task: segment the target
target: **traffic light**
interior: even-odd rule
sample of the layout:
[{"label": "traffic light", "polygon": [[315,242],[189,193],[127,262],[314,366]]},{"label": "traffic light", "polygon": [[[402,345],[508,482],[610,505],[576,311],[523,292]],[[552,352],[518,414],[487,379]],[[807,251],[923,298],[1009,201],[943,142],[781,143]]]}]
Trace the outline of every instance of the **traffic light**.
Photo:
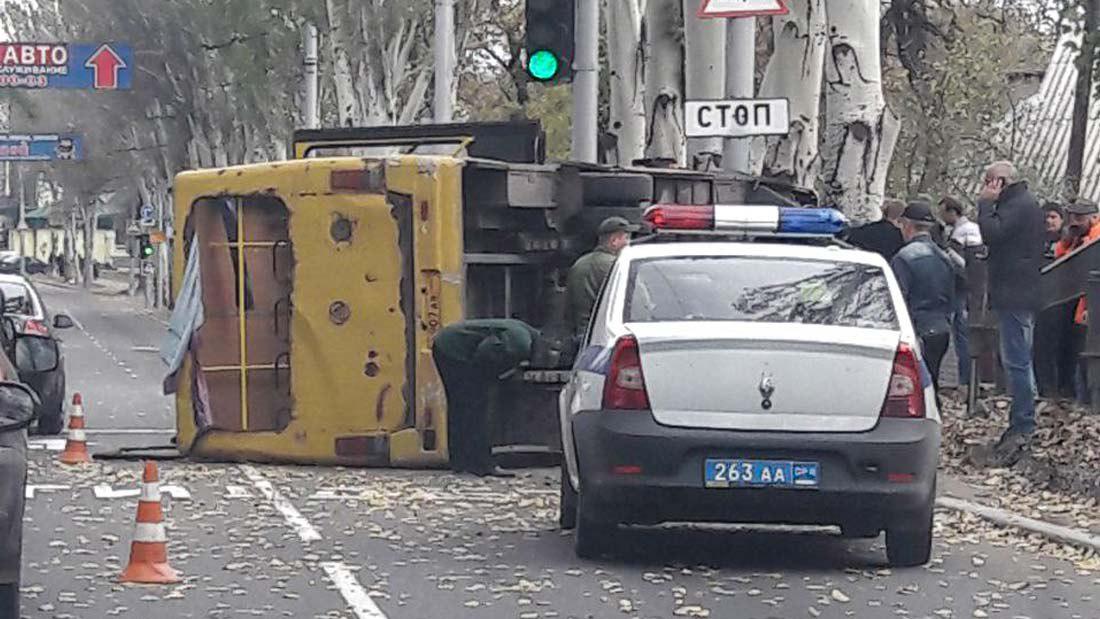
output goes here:
[{"label": "traffic light", "polygon": [[575,0],[526,0],[526,25],[525,46],[527,58],[526,70],[530,78],[538,82],[565,83],[571,81],[574,50],[574,34]]},{"label": "traffic light", "polygon": [[147,259],[152,258],[155,252],[155,248],[150,239],[150,235],[146,234],[138,236],[139,252],[139,257],[143,259]]}]

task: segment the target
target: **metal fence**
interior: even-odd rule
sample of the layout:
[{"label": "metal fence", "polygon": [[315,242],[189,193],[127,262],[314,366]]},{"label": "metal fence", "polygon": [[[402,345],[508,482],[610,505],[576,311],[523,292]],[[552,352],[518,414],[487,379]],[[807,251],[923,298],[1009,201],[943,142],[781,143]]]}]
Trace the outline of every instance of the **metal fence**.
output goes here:
[{"label": "metal fence", "polygon": [[[972,411],[976,410],[978,394],[977,383],[992,383],[1003,389],[1004,381],[999,361],[999,348],[996,317],[989,306],[988,291],[987,263],[982,257],[980,248],[968,248],[966,252],[971,361],[972,370],[968,408]],[[1045,266],[1040,279],[1041,293],[1041,321],[1073,321],[1072,307],[1080,297],[1086,297],[1088,307],[1100,308],[1100,243],[1091,243]],[[1085,363],[1087,384],[1093,414],[1100,414],[1100,328],[1087,327],[1081,358]],[[1055,324],[1055,329],[1069,330],[1070,324]],[[1036,331],[1037,340],[1050,334]],[[1061,341],[1061,345],[1068,345],[1069,341]],[[1037,347],[1045,343],[1037,341]]]}]

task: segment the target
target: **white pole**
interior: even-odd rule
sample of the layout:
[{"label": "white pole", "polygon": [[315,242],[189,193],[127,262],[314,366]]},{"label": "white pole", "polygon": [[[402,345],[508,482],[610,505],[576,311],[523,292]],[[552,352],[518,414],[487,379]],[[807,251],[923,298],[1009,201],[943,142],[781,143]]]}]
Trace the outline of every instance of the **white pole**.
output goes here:
[{"label": "white pole", "polygon": [[[700,0],[683,0],[685,69],[684,75],[685,101],[722,99],[725,94],[726,62],[739,62],[727,56],[727,19],[699,18],[695,15]],[[724,155],[724,140],[720,137],[710,138],[688,138],[687,143],[687,158],[689,167],[702,170],[718,169],[720,160]]]},{"label": "white pole", "polygon": [[435,0],[434,49],[434,90],[433,115],[436,123],[448,123],[453,121],[453,83],[455,68],[454,0]]},{"label": "white pole", "polygon": [[[11,121],[10,123],[11,106],[10,102],[6,99],[0,102],[0,132],[6,133],[11,132]],[[8,161],[4,161],[4,196],[10,198],[11,196],[11,163]]]},{"label": "white pole", "polygon": [[[755,42],[755,18],[730,18],[727,28],[726,98],[754,98]],[[729,171],[751,173],[751,138],[727,138],[724,145],[723,160],[723,168]]]},{"label": "white pole", "polygon": [[317,27],[312,24],[308,24],[304,32],[304,57],[303,62],[305,87],[303,117],[303,124],[306,129],[318,129],[321,123],[319,99],[319,82],[318,59],[319,33]]},{"label": "white pole", "polygon": [[574,74],[573,81],[572,158],[577,161],[597,163],[598,82],[599,80],[598,51],[600,0],[576,0],[575,23],[575,56],[573,64]]}]

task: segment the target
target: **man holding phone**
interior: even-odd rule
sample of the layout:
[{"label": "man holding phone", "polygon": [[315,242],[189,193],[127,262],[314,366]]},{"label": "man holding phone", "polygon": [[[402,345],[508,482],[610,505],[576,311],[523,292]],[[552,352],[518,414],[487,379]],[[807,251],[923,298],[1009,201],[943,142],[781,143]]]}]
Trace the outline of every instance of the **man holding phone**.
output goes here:
[{"label": "man holding phone", "polygon": [[995,446],[992,454],[998,465],[1012,465],[1029,446],[1031,436],[1035,429],[1035,403],[1036,391],[1032,357],[1034,323],[1041,301],[1039,296],[1045,229],[1043,212],[1025,181],[1019,180],[1015,166],[1006,160],[992,163],[987,169],[978,201],[979,214],[978,219],[981,235],[988,249],[990,306],[997,315],[1002,365],[1005,371],[1012,401],[1009,426]]}]

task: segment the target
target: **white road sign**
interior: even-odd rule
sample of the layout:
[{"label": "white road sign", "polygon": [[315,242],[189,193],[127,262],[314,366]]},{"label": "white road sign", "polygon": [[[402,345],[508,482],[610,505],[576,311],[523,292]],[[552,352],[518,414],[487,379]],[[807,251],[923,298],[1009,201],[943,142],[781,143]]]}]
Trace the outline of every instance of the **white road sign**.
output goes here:
[{"label": "white road sign", "polygon": [[707,137],[745,137],[765,135],[781,135],[789,132],[789,104],[787,99],[735,99],[723,100],[687,101],[685,107],[686,136],[690,138]]},{"label": "white road sign", "polygon": [[697,13],[698,18],[732,18],[771,15],[782,15],[789,12],[784,0],[703,0]]}]

